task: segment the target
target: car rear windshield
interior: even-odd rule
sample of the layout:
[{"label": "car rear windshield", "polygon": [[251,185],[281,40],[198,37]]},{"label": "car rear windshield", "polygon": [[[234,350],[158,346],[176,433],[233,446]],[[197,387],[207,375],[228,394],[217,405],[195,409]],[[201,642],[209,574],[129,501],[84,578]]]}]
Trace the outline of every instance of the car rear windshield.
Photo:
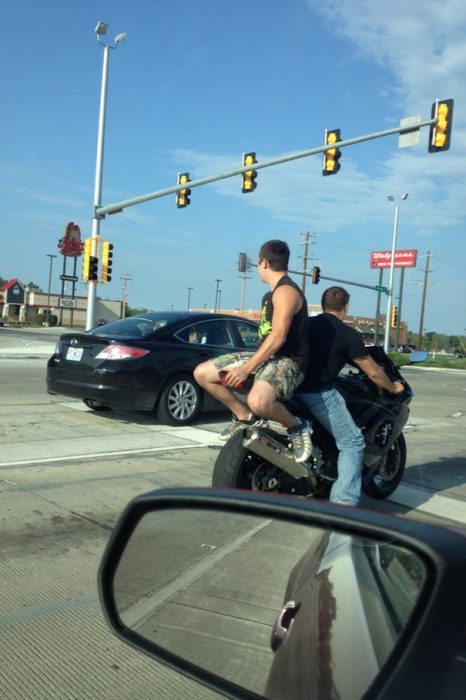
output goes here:
[{"label": "car rear windshield", "polygon": [[89,332],[103,336],[118,337],[141,338],[151,335],[159,329],[167,325],[168,319],[161,317],[154,318],[134,316],[112,322],[100,327],[93,329]]}]

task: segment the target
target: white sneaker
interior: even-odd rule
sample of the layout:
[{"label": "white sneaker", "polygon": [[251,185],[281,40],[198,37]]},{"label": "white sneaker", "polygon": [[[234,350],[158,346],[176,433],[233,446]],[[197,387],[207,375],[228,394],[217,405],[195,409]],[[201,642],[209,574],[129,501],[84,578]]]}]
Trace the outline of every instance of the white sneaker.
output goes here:
[{"label": "white sneaker", "polygon": [[301,424],[289,428],[287,432],[290,439],[295,461],[299,463],[306,462],[312,453],[312,449],[311,430],[308,421],[299,418]]}]

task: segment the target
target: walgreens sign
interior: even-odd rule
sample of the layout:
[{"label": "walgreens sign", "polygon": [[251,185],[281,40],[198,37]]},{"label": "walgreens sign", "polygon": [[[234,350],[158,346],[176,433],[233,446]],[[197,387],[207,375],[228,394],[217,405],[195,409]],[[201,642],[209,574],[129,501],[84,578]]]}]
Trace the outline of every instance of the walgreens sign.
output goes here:
[{"label": "walgreens sign", "polygon": [[[394,267],[401,267],[403,268],[416,266],[417,250],[399,250],[395,252],[395,258]],[[378,251],[371,253],[370,264],[370,268],[374,269],[387,268],[391,267],[391,251]]]}]

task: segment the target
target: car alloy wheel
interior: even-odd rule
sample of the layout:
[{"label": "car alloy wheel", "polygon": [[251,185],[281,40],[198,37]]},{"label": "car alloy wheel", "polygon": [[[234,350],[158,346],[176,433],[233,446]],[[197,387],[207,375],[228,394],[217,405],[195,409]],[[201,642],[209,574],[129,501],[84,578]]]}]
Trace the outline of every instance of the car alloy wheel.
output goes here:
[{"label": "car alloy wheel", "polygon": [[161,394],[157,410],[157,417],[161,423],[169,425],[186,425],[192,422],[197,416],[200,410],[201,400],[201,395],[200,390],[194,379],[190,376],[186,374],[179,374],[169,380]]}]

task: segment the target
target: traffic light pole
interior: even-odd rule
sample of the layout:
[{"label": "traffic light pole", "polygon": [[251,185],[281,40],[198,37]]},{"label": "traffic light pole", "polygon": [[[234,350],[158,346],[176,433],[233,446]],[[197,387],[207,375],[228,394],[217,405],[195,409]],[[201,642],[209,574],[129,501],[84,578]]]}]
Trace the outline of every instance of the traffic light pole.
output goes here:
[{"label": "traffic light pole", "polygon": [[[105,206],[96,205],[95,216],[100,219],[105,218],[107,214],[113,214],[118,213],[129,207],[159,198],[178,193],[181,190],[186,188],[186,184],[177,184],[177,185]],[[432,118],[427,120],[416,122],[416,124],[404,124],[392,129],[385,130],[338,142],[338,149],[395,134],[404,134],[419,130],[420,128],[437,124],[439,118]],[[276,165],[325,152],[336,147],[333,143],[321,146],[297,152],[260,162],[254,163],[253,167],[255,171]],[[191,181],[188,182],[190,189],[240,175],[251,170],[251,164],[225,172]]]},{"label": "traffic light pole", "polygon": [[[330,277],[320,274],[320,279],[323,279],[337,282],[342,283],[347,285],[356,286],[369,289],[373,291],[379,292],[383,292],[388,293],[388,288],[377,285],[378,286],[364,284],[337,278]],[[301,271],[289,270],[289,272],[299,275],[305,275],[312,278],[312,273],[305,272]],[[253,267],[257,265],[252,264]]]},{"label": "traffic light pole", "polygon": [[[99,115],[95,179],[94,198],[94,209],[91,238],[92,240],[91,255],[96,258],[98,254],[98,242],[100,234],[100,222],[103,217],[99,213],[99,208],[101,204],[103,169],[104,143],[106,112],[107,90],[109,57],[110,45],[104,45],[102,74]],[[88,301],[87,306],[86,329],[87,331],[95,325],[95,310],[96,300],[97,280],[88,280]]]}]

